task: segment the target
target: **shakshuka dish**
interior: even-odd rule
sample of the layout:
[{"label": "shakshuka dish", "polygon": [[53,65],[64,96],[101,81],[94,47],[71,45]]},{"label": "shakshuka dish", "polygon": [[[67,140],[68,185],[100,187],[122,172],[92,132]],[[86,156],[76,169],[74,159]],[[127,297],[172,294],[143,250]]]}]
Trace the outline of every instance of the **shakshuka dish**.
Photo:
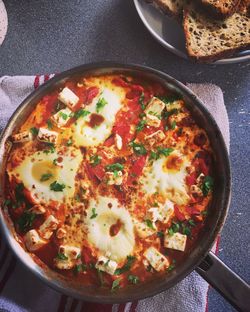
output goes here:
[{"label": "shakshuka dish", "polygon": [[196,122],[183,99],[159,83],[134,76],[116,75],[90,76],[70,80],[42,98],[22,125],[11,137],[12,147],[9,153],[6,168],[5,199],[4,206],[13,221],[19,239],[24,249],[50,268],[58,272],[70,281],[74,280],[85,285],[94,285],[116,291],[124,287],[145,282],[161,274],[167,274],[187,258],[203,227],[213,192],[213,154],[207,134]]}]

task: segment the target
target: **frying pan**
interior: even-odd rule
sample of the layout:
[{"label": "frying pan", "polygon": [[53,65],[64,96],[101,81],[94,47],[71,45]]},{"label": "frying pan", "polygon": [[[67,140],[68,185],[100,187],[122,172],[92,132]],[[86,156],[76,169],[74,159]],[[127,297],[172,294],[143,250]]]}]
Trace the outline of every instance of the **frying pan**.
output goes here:
[{"label": "frying pan", "polygon": [[31,271],[47,284],[61,292],[82,300],[106,303],[117,303],[137,300],[157,294],[175,285],[191,272],[195,270],[216,289],[234,306],[242,311],[246,311],[250,306],[249,285],[234,273],[210,251],[218,234],[222,229],[230,203],[231,185],[230,165],[227,150],[221,133],[214,119],[198,98],[186,87],[178,81],[164,73],[147,67],[135,65],[125,65],[107,62],[102,63],[83,65],[57,75],[28,96],[16,110],[10,119],[0,138],[0,200],[3,196],[5,174],[4,170],[7,158],[8,138],[15,129],[19,128],[23,122],[29,115],[38,101],[45,95],[64,85],[67,80],[88,75],[96,75],[110,73],[116,74],[121,73],[135,75],[161,83],[169,89],[181,95],[199,125],[205,128],[215,154],[215,186],[211,205],[198,241],[189,252],[182,264],[178,266],[168,274],[162,276],[158,276],[152,281],[126,288],[113,293],[108,290],[80,284],[76,282],[68,281],[62,276],[48,268],[35,256],[26,252],[21,246],[7,211],[3,208],[0,212],[1,228],[11,248],[21,262]]}]

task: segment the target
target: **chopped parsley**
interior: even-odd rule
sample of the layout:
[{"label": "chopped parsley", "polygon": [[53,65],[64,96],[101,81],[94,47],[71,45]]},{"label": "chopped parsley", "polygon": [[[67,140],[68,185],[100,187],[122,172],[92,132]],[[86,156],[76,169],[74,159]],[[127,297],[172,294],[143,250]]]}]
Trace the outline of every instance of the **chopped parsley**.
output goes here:
[{"label": "chopped parsley", "polygon": [[150,219],[146,219],[145,222],[148,227],[154,230],[155,229],[153,223]]},{"label": "chopped parsley", "polygon": [[55,181],[51,184],[50,185],[50,190],[52,190],[56,192],[62,192],[65,187],[66,187],[65,184],[61,184]]},{"label": "chopped parsley", "polygon": [[68,260],[68,257],[62,253],[58,253],[56,257],[58,260]]},{"label": "chopped parsley", "polygon": [[99,215],[96,213],[96,209],[94,208],[92,208],[92,216],[91,214],[90,219],[93,219],[97,217]]},{"label": "chopped parsley", "polygon": [[167,269],[167,273],[168,272],[172,271],[175,267],[175,262],[176,262],[173,258],[173,261],[169,266]]},{"label": "chopped parsley", "polygon": [[169,117],[169,116],[178,114],[179,110],[176,108],[173,109],[169,111],[167,111],[167,110],[163,112],[163,118],[166,119]]},{"label": "chopped parsley", "polygon": [[68,117],[69,116],[65,113],[61,112],[59,114],[61,118],[62,116],[62,119],[66,121]]},{"label": "chopped parsley", "polygon": [[124,169],[124,166],[122,164],[118,163],[113,163],[115,164],[111,164],[106,166],[106,170],[114,172],[116,171],[120,171]]},{"label": "chopped parsley", "polygon": [[143,130],[146,123],[146,120],[140,120],[140,121],[136,127],[136,131],[139,132]]},{"label": "chopped parsley", "polygon": [[47,144],[49,148],[44,150],[43,149],[43,153],[47,154],[52,153],[56,152],[55,151],[55,145],[52,143],[47,143]]},{"label": "chopped parsley", "polygon": [[47,123],[47,127],[49,130],[52,129],[53,125],[52,121],[49,119],[48,119],[46,123]]},{"label": "chopped parsley", "polygon": [[4,207],[8,207],[12,202],[10,199],[6,199],[3,204]]},{"label": "chopped parsley", "polygon": [[180,226],[179,223],[175,222],[172,222],[172,224],[168,231],[168,233],[170,236],[174,235],[174,233],[178,232],[180,230]]},{"label": "chopped parsley", "polygon": [[73,142],[72,138],[68,138],[70,139],[66,142],[66,146],[70,146],[74,143]]},{"label": "chopped parsley", "polygon": [[175,149],[170,148],[162,148],[158,147],[156,152],[152,151],[151,151],[150,155],[149,160],[155,160],[159,159],[161,155],[164,155],[166,157],[170,155],[174,150]]},{"label": "chopped parsley", "polygon": [[122,274],[127,271],[129,271],[131,267],[136,259],[134,256],[127,256],[127,262],[123,265],[124,266],[115,270],[114,275],[118,275]]},{"label": "chopped parsley", "polygon": [[202,192],[204,196],[207,196],[209,192],[213,189],[214,181],[212,177],[208,176],[207,175],[204,179],[204,180],[201,187]]},{"label": "chopped parsley", "polygon": [[176,125],[176,121],[173,121],[171,124],[171,129],[175,129]]},{"label": "chopped parsley", "polygon": [[120,287],[120,283],[121,279],[117,279],[113,281],[112,285],[111,292],[113,292],[119,289]]},{"label": "chopped parsley", "polygon": [[132,284],[137,284],[139,281],[139,277],[135,275],[128,275],[128,281]]},{"label": "chopped parsley", "polygon": [[25,211],[17,221],[17,223],[21,232],[25,232],[27,230],[32,226],[33,222],[35,219],[36,215],[34,213],[27,211]]},{"label": "chopped parsley", "polygon": [[159,238],[163,238],[164,236],[164,232],[160,231],[159,232],[158,230],[157,235]]},{"label": "chopped parsley", "polygon": [[90,112],[86,110],[82,109],[78,110],[76,113],[75,111],[74,117],[77,119],[81,117],[85,117],[90,114]]},{"label": "chopped parsley", "polygon": [[175,95],[167,96],[163,96],[157,97],[166,104],[168,105],[169,104],[173,103],[175,101],[180,100],[182,99],[181,95],[173,94]]},{"label": "chopped parsley", "polygon": [[101,162],[102,158],[102,157],[98,155],[94,155],[90,157],[91,166],[94,166],[92,167],[96,166]]},{"label": "chopped parsley", "polygon": [[74,269],[75,274],[79,274],[78,273],[87,271],[87,265],[82,263],[81,264],[77,264]]},{"label": "chopped parsley", "polygon": [[37,136],[39,131],[39,129],[35,127],[31,127],[33,128],[30,128],[30,132],[31,132],[33,136]]},{"label": "chopped parsley", "polygon": [[100,98],[97,103],[96,106],[96,112],[98,113],[103,109],[105,105],[109,104],[108,103],[104,98]]},{"label": "chopped parsley", "polygon": [[147,113],[156,117],[161,120],[162,118],[161,114],[157,114],[159,113],[152,111],[150,111]]},{"label": "chopped parsley", "polygon": [[147,151],[143,145],[144,144],[135,143],[133,140],[131,143],[130,141],[130,146],[132,146],[134,152],[138,155],[146,155],[147,153]]},{"label": "chopped parsley", "polygon": [[145,100],[144,92],[142,92],[139,99],[139,102],[142,109],[143,111],[145,109],[144,98]]},{"label": "chopped parsley", "polygon": [[189,219],[188,222],[191,226],[195,226],[196,225],[194,221],[195,220]]},{"label": "chopped parsley", "polygon": [[195,224],[193,220],[187,220],[189,221],[177,222],[172,222],[171,226],[168,230],[168,234],[171,236],[172,236],[176,233],[179,232],[185,235],[189,236],[191,235],[191,231],[190,226],[193,227],[195,226]]},{"label": "chopped parsley", "polygon": [[49,180],[53,175],[50,173],[45,173],[47,174],[42,174],[42,177],[41,175],[40,181],[43,182]]}]

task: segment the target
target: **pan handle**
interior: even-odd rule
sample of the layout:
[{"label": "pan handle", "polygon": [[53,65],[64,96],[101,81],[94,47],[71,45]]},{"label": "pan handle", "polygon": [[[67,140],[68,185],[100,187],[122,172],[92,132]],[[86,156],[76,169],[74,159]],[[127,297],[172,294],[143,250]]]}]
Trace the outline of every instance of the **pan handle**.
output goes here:
[{"label": "pan handle", "polygon": [[211,252],[209,253],[196,269],[197,272],[212,286],[229,302],[239,311],[249,311],[250,305],[250,286],[242,279],[227,266],[216,256]]}]

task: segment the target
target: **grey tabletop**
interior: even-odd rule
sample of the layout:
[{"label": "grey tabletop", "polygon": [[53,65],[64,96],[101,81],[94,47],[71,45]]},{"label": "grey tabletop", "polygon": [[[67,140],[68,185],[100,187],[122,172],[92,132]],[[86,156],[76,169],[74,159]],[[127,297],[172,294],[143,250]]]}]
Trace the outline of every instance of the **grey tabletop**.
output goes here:
[{"label": "grey tabletop", "polygon": [[[230,155],[233,180],[232,199],[228,217],[222,233],[219,254],[220,258],[236,272],[247,281],[250,282],[249,258],[250,245],[249,234],[249,194],[250,168],[249,164],[250,144],[249,130],[250,126],[250,89],[249,85],[250,77],[250,63],[243,63],[227,65],[198,65],[182,59],[168,52],[155,41],[143,26],[136,12],[132,1],[118,0],[74,0],[68,1],[52,0],[34,1],[18,0],[4,1],[8,12],[9,24],[7,36],[3,44],[0,48],[0,76],[7,75],[41,74],[61,71],[85,63],[108,60],[126,63],[135,63],[147,65],[165,72],[184,82],[208,82],[216,84],[223,90],[225,102],[229,116],[231,137]],[[209,293],[209,311],[232,311],[233,309],[216,291],[211,289]]]}]

